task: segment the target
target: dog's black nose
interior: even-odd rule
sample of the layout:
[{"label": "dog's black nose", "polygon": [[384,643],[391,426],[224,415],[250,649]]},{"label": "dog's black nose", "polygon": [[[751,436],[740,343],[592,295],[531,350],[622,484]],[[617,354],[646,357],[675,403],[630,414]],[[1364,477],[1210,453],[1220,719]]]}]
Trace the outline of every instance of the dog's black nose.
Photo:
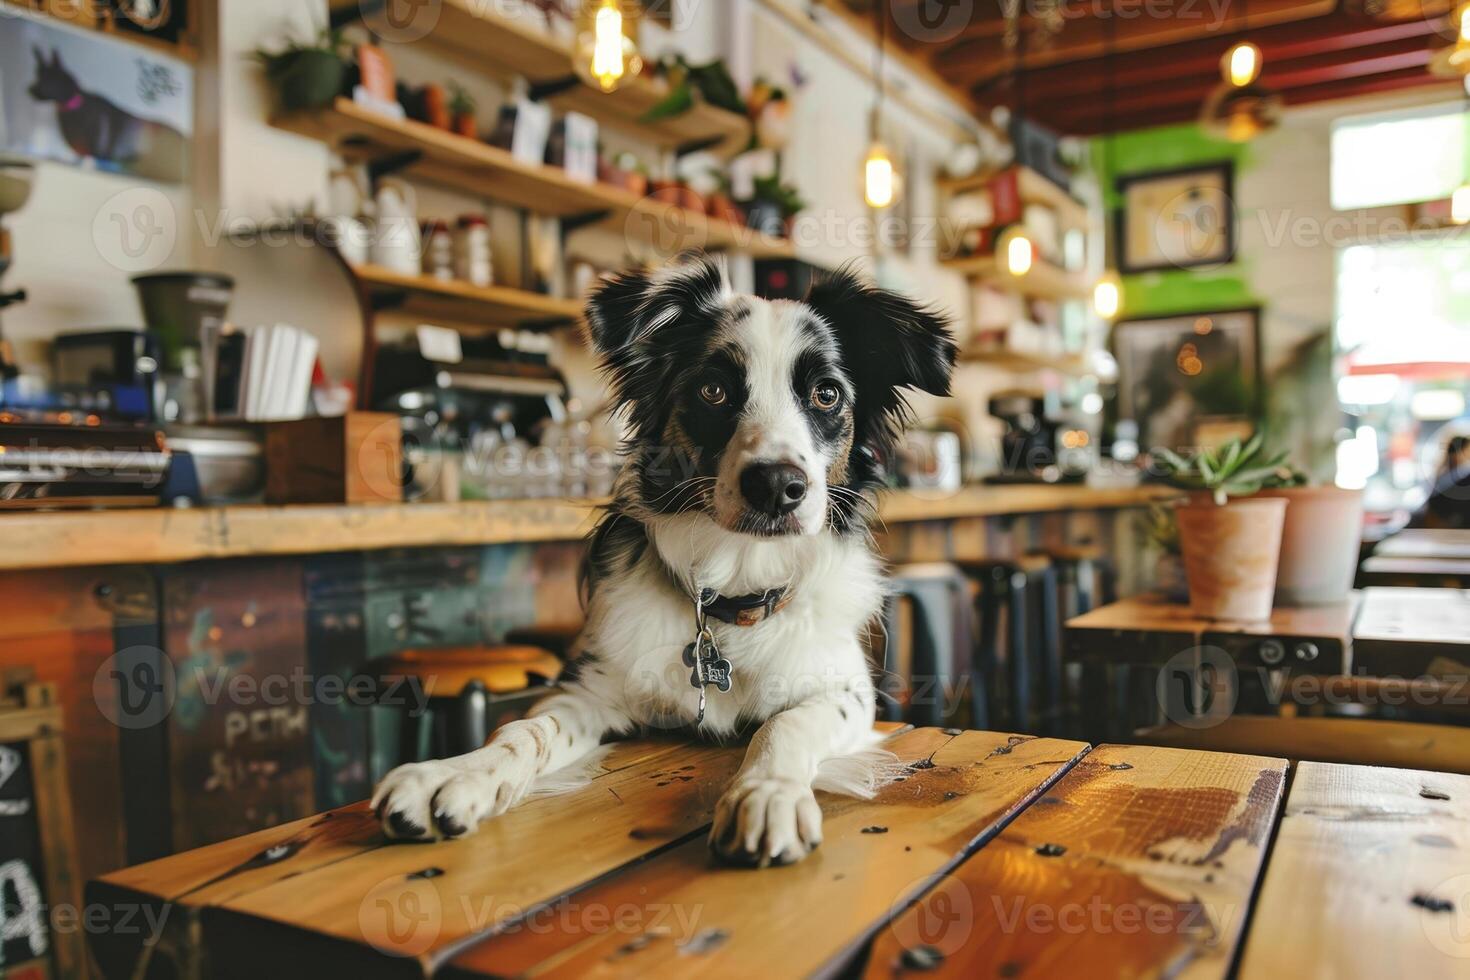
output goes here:
[{"label": "dog's black nose", "polygon": [[757,464],[747,467],[741,475],[740,484],[742,495],[753,509],[774,517],[789,514],[797,508],[805,497],[807,489],[806,474],[794,465],[779,464]]}]

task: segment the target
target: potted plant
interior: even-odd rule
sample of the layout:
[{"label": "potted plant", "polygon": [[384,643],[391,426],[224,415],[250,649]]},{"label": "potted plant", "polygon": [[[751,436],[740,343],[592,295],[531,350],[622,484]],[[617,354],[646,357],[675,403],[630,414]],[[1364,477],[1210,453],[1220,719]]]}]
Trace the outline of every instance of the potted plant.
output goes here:
[{"label": "potted plant", "polygon": [[472,139],[477,139],[477,103],[464,87],[457,82],[450,81],[450,89],[449,110],[452,115],[452,130],[460,135]]},{"label": "potted plant", "polygon": [[254,55],[264,68],[267,79],[276,90],[280,106],[285,111],[307,110],[327,106],[342,92],[347,71],[346,44],[341,30],[322,29],[312,41],[306,43],[290,42],[281,50],[274,52],[258,49]]},{"label": "potted plant", "polygon": [[1287,503],[1276,587],[1276,603],[1291,606],[1329,605],[1346,601],[1351,591],[1357,568],[1363,528],[1363,495],[1361,490],[1347,490],[1331,485],[1314,487],[1300,471],[1290,468],[1279,481],[1269,483],[1260,493],[1260,497],[1284,499]]},{"label": "potted plant", "polygon": [[798,190],[794,186],[783,183],[778,175],[755,178],[753,188],[754,192],[750,201],[745,204],[748,226],[762,234],[786,237],[791,222],[806,205]]},{"label": "potted plant", "polygon": [[1175,485],[1191,492],[1188,500],[1175,508],[1192,612],[1202,618],[1259,622],[1271,616],[1287,500],[1257,495],[1267,483],[1281,479],[1286,466],[1285,454],[1266,455],[1263,451],[1263,438],[1259,433],[1244,443],[1235,438],[1214,449],[1205,448],[1187,459],[1166,449],[1156,450],[1155,457],[1165,466],[1168,478]]},{"label": "potted plant", "polygon": [[1155,568],[1155,586],[1172,602],[1188,603],[1189,591],[1183,563],[1178,521],[1172,507],[1155,504],[1149,507],[1147,516],[1143,523],[1143,532],[1159,553]]}]

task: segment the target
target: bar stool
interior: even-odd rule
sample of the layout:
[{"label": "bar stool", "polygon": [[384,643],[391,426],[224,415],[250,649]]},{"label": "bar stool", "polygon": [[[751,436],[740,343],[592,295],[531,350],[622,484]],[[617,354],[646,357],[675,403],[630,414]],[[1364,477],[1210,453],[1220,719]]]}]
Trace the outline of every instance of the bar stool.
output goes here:
[{"label": "bar stool", "polygon": [[[1033,552],[1013,558],[961,563],[963,568],[978,584],[979,642],[971,665],[977,689],[992,693],[989,705],[979,699],[972,702],[971,727],[988,728],[992,714],[1014,732],[1032,732],[1036,697],[1033,688],[1033,669],[1038,670],[1041,690],[1045,692],[1041,713],[1049,718],[1060,701],[1061,687],[1057,582],[1054,566],[1047,555]],[[1003,657],[1000,639],[1002,619],[1005,623],[1006,642]],[[1009,693],[1003,705],[995,696],[1003,689]],[[1004,685],[998,679],[1003,674]]]},{"label": "bar stool", "polygon": [[[373,663],[378,668],[380,701],[391,701],[400,707],[400,763],[461,754],[482,746],[497,725],[520,715],[559,677],[563,662],[550,652],[534,646],[468,646],[406,650]],[[405,682],[417,684],[427,701],[426,712],[414,712],[416,699],[402,686]]]},{"label": "bar stool", "polygon": [[[1090,542],[1081,542],[1047,550],[1057,573],[1062,622],[1116,601],[1116,575],[1102,548]],[[1096,734],[1114,727],[1111,706],[1127,705],[1131,678],[1126,667],[1115,668],[1111,673],[1105,665],[1087,663],[1082,665],[1077,677],[1071,677],[1063,664],[1063,705],[1078,707],[1077,711],[1071,714],[1076,723],[1068,726],[1070,735]]]},{"label": "bar stool", "polygon": [[[945,563],[926,563],[895,566],[889,573],[890,593],[884,605],[882,621],[885,635],[882,678],[879,683],[879,715],[886,721],[906,720],[918,726],[940,726],[956,719],[959,698],[946,710],[949,695],[957,691],[954,682],[973,644],[972,591],[968,578],[958,566]],[[972,676],[971,700],[975,703],[985,703],[984,689],[976,687]],[[904,604],[912,611],[906,622],[900,611]],[[900,655],[906,651],[910,655],[907,664]]]}]

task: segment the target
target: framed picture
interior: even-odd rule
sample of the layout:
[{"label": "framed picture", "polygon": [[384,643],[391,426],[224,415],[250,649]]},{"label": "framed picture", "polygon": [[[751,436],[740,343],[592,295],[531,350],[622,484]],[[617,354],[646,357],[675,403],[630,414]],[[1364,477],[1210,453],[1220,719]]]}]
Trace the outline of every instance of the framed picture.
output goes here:
[{"label": "framed picture", "polygon": [[193,69],[185,61],[100,32],[72,27],[54,19],[22,12],[8,13],[0,15],[0,152],[165,182],[179,182],[186,178],[193,114]]},{"label": "framed picture", "polygon": [[1229,161],[1202,166],[1119,177],[1116,185],[1121,198],[1116,236],[1120,271],[1125,274],[1225,264],[1233,261],[1236,249],[1235,214],[1233,198],[1234,166]]},{"label": "framed picture", "polygon": [[1217,443],[1232,435],[1249,435],[1260,412],[1262,365],[1259,307],[1174,315],[1158,318],[1118,322],[1113,330],[1112,351],[1118,365],[1116,418],[1137,423],[1139,448],[1144,452],[1160,447],[1176,450]]}]

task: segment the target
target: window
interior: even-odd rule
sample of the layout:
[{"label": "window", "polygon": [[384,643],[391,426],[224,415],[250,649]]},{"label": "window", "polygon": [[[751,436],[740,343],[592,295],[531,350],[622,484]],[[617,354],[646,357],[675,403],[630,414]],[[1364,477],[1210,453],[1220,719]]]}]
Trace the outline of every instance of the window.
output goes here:
[{"label": "window", "polygon": [[1389,113],[1345,118],[1333,124],[1331,139],[1331,198],[1333,209],[1344,210],[1444,200],[1470,176],[1470,118],[1458,102],[1408,113]]},{"label": "window", "polygon": [[[1470,430],[1470,230],[1448,226],[1439,232],[1419,233],[1396,240],[1366,240],[1337,250],[1334,342],[1338,355],[1337,399],[1348,418],[1348,435],[1338,446],[1338,483],[1365,489],[1369,508],[1378,511],[1415,510],[1424,502],[1441,463],[1447,437]],[[1422,203],[1447,199],[1470,175],[1470,116],[1459,103],[1415,112],[1347,118],[1334,123],[1331,148],[1331,197],[1336,210]]]}]

